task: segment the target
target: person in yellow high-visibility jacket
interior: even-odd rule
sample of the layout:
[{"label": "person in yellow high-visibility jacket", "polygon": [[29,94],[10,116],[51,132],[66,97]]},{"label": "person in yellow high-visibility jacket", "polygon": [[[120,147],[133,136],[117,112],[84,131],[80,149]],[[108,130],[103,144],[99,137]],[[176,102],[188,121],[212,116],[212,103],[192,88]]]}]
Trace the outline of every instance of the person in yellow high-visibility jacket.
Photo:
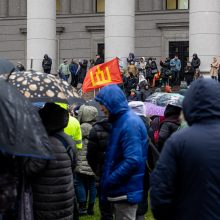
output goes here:
[{"label": "person in yellow high-visibility jacket", "polygon": [[77,149],[82,149],[82,137],[80,125],[79,121],[75,118],[73,116],[69,115],[69,119],[67,127],[64,130],[64,131],[67,135],[71,136],[74,141],[75,141]]},{"label": "person in yellow high-visibility jacket", "polygon": [[[70,136],[71,136],[75,143],[76,143],[76,147],[78,150],[82,149],[82,136],[80,124],[78,120],[74,117],[69,114],[69,120],[67,126],[64,130],[64,134],[65,133]],[[67,104],[61,103],[55,103],[58,105],[63,108],[67,110]]]}]

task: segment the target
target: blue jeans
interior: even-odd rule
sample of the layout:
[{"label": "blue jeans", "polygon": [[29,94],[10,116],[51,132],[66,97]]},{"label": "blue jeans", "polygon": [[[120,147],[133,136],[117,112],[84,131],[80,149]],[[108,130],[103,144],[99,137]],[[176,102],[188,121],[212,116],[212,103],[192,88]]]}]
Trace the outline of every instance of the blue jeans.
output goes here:
[{"label": "blue jeans", "polygon": [[64,80],[67,81],[68,81],[69,75],[66,75],[60,72],[59,73],[59,77]]},{"label": "blue jeans", "polygon": [[95,176],[88,175],[79,173],[76,173],[75,184],[75,190],[78,203],[80,203],[87,202],[87,198],[89,197],[89,199],[88,201],[90,204],[95,202],[97,192],[96,187]]}]

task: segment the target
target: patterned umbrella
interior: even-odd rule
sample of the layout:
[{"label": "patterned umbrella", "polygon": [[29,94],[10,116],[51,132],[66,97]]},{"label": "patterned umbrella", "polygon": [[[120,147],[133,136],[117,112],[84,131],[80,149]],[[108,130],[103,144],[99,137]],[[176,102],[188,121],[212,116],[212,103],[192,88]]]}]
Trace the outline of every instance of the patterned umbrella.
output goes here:
[{"label": "patterned umbrella", "polygon": [[74,98],[77,103],[78,98],[79,99],[80,99],[73,90],[74,90],[72,86],[71,86],[65,81],[51,74],[41,73],[39,72],[30,71],[26,72],[12,72],[8,78],[9,83],[16,87],[22,94],[33,102],[59,102],[68,103],[68,99],[70,99],[71,97],[72,102]]},{"label": "patterned umbrella", "polygon": [[169,104],[180,107],[182,107],[182,103],[184,98],[185,97],[177,93],[167,93],[157,92],[146,98],[145,102],[149,102],[156,105],[156,106],[160,106],[165,107]]}]

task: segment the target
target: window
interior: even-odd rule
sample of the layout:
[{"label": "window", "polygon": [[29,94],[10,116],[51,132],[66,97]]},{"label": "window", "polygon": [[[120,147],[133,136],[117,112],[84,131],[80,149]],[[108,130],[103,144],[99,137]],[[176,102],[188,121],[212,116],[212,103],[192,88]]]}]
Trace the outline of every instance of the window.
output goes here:
[{"label": "window", "polygon": [[103,13],[105,9],[105,0],[96,0],[96,12],[99,13]]},{"label": "window", "polygon": [[188,7],[189,3],[189,0],[178,0],[178,9],[189,9],[189,5]]},{"label": "window", "polygon": [[166,9],[169,10],[184,9],[188,9],[189,7],[189,0],[166,0]]},{"label": "window", "polygon": [[60,0],[56,0],[56,13],[59,14],[60,14]]}]

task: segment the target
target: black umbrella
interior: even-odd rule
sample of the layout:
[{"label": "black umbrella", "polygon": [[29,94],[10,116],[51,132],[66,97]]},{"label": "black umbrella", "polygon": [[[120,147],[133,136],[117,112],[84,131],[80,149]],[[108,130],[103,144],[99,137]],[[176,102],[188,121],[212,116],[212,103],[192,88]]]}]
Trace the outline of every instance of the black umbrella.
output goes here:
[{"label": "black umbrella", "polygon": [[73,90],[73,87],[71,86],[65,81],[51,74],[42,73],[38,72],[30,71],[27,71],[23,72],[12,72],[8,78],[8,82],[17,88],[17,90],[21,92],[22,94],[33,102],[61,102],[68,103],[68,99],[71,98],[76,102],[80,99]]},{"label": "black umbrella", "polygon": [[52,155],[48,137],[40,117],[35,109],[29,101],[12,86],[9,83],[2,79],[0,79],[0,143],[0,151],[13,155],[18,156],[24,156],[31,157],[48,159],[52,157]]},{"label": "black umbrella", "polygon": [[86,104],[86,100],[82,99],[84,98],[79,98],[71,97],[68,99],[68,104],[71,105],[75,105],[76,106]]},{"label": "black umbrella", "polygon": [[0,58],[0,74],[4,74],[13,72],[15,69],[15,68],[14,64],[7,60],[8,59]]}]

